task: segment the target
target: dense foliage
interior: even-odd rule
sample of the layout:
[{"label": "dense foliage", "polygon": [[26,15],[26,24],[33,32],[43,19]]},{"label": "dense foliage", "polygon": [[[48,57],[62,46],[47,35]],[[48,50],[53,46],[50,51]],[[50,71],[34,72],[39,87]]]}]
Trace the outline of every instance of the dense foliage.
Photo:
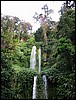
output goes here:
[{"label": "dense foliage", "polygon": [[[43,42],[42,45],[42,74],[46,74],[46,75],[48,78],[48,98],[55,99],[71,99],[75,98],[75,11],[71,9],[66,9],[68,10],[61,15],[60,20],[57,24],[53,29],[50,29],[48,26],[47,29],[48,45],[48,46],[49,47],[45,48],[45,44]],[[39,31],[41,30],[41,28],[37,30],[35,34],[35,38],[38,39],[35,41],[41,41],[41,43],[43,39],[42,35],[43,37],[43,32]],[[44,59],[44,52],[47,52],[47,59],[45,62]],[[37,35],[41,38],[36,38],[37,36]],[[51,92],[52,90],[52,94]]]},{"label": "dense foliage", "polygon": [[[42,99],[44,98],[43,93],[43,88],[42,75],[45,74],[47,78],[48,88],[47,86],[48,95],[48,99],[74,99],[75,97],[75,10],[70,8],[68,8],[61,16],[59,22],[55,23],[54,27],[50,28],[48,25],[46,29],[47,41],[47,46],[45,45],[44,40],[44,34],[41,26],[36,32],[31,35],[28,34],[28,30],[31,30],[31,24],[26,23],[21,21],[19,18],[15,17],[11,18],[10,16],[1,17],[1,99],[32,99],[32,95],[33,87],[34,76],[36,75],[38,76],[37,81],[37,97],[38,99]],[[39,46],[41,46],[41,72],[42,73],[38,74],[38,52],[36,58],[37,62],[36,66],[36,70],[34,70],[30,69],[30,60],[31,50],[33,45],[36,45],[37,49],[37,53],[38,51]],[[46,55],[47,59],[45,59],[45,55]]]}]

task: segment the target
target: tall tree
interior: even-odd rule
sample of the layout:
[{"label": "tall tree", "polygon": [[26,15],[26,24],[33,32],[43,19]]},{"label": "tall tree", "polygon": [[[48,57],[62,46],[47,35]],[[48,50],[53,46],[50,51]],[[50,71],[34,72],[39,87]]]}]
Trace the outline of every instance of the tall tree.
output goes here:
[{"label": "tall tree", "polygon": [[[43,16],[42,12],[41,14],[37,14],[37,13],[36,11],[34,16],[32,17],[37,20],[35,21],[39,21],[41,25],[43,31],[44,37],[45,48],[47,49],[48,41],[46,40],[48,40],[47,37],[46,30],[48,25],[51,26],[53,25],[53,21],[49,21],[51,20],[51,17],[48,16],[52,13],[53,13],[53,10],[48,8],[47,4],[46,4],[42,7],[42,11],[43,9],[45,14]],[[47,50],[45,52],[45,57],[44,58],[46,62],[47,56]]]},{"label": "tall tree", "polygon": [[47,24],[51,25],[48,23],[50,22],[52,24],[50,20],[51,18],[50,16],[49,18],[49,13],[50,15],[53,11],[51,8],[49,11],[47,4],[46,4],[42,7],[42,11],[43,9],[45,13],[43,16],[43,14],[39,14],[39,16],[36,11],[35,14],[33,17],[35,19],[37,20],[35,21],[39,21],[43,30],[44,36],[44,41],[47,46],[47,37],[46,32]]}]

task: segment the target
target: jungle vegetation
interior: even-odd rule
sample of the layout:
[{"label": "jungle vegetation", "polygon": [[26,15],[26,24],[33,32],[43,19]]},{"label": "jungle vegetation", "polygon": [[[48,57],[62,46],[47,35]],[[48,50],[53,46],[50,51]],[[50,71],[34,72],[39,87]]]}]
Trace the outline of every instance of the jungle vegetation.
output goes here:
[{"label": "jungle vegetation", "polygon": [[[69,2],[66,2],[62,8],[65,8],[60,10],[61,14],[60,20],[57,22],[55,22],[55,25],[51,28],[48,24],[46,29],[47,41],[47,47],[45,46],[44,39],[44,35],[42,27],[38,28],[36,32],[32,33],[29,34],[28,31],[31,30],[32,30],[32,25],[29,23],[23,22],[17,17],[6,15],[1,14],[1,99],[30,99],[32,98],[33,80],[34,76],[37,75],[38,75],[38,69],[37,71],[38,63],[37,61],[36,70],[31,70],[30,67],[30,60],[31,50],[33,45],[36,45],[38,51],[39,46],[41,46],[41,74],[40,72],[41,75],[45,74],[47,76],[48,82],[48,99],[74,99],[75,97],[75,16],[74,1],[70,6],[70,2]],[[43,92],[39,91],[39,95],[38,97],[42,98],[42,93]],[[47,53],[47,57],[45,61],[45,53]],[[38,62],[38,58],[37,56],[37,60]],[[68,4],[68,3],[69,3],[69,7]],[[40,83],[39,84],[41,87]]]}]

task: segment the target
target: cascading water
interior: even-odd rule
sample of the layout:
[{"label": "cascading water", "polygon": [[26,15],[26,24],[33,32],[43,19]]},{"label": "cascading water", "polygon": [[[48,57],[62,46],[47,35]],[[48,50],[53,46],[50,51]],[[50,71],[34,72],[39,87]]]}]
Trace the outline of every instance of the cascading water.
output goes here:
[{"label": "cascading water", "polygon": [[31,69],[35,69],[36,63],[36,46],[33,46],[32,49],[30,59],[30,67]]},{"label": "cascading water", "polygon": [[[36,63],[36,46],[33,46],[32,48],[30,60],[30,67],[31,69],[35,69]],[[42,76],[44,88],[44,99],[48,99],[47,94],[47,80],[45,75]],[[37,90],[36,92],[37,88],[37,82],[36,84],[37,80],[37,76],[34,76],[33,90],[33,92],[32,99],[36,99],[36,94]],[[41,48],[40,46],[38,51],[39,65],[39,75],[41,71]]]},{"label": "cascading water", "polygon": [[34,76],[34,80],[33,89],[33,94],[32,99],[36,99],[36,86],[37,76]]},{"label": "cascading water", "polygon": [[47,94],[47,80],[45,75],[42,76],[44,88],[44,99],[48,99]]},{"label": "cascading water", "polygon": [[[42,76],[44,88],[44,99],[48,99],[47,94],[47,80],[45,75]],[[40,46],[38,51],[39,63],[39,74],[41,71],[41,48]]]},{"label": "cascading water", "polygon": [[[32,49],[30,59],[30,67],[31,69],[35,69],[36,63],[36,46],[33,46]],[[33,91],[32,99],[36,99],[36,86],[37,76],[34,76]]]},{"label": "cascading water", "polygon": [[38,51],[39,63],[39,74],[41,70],[41,48],[40,46]]}]

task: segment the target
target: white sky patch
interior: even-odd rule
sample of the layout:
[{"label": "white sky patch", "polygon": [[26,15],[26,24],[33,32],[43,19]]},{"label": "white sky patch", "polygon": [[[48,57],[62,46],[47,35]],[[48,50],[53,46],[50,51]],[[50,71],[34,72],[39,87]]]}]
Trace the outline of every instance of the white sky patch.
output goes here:
[{"label": "white sky patch", "polygon": [[49,9],[53,9],[54,10],[53,14],[51,13],[52,20],[54,21],[58,21],[60,16],[58,12],[61,8],[62,5],[64,1],[53,1],[55,2],[51,1],[1,1],[1,12],[4,16],[5,15],[15,16],[22,20],[25,20],[26,22],[30,22],[30,23],[33,27],[32,33],[33,32],[34,32],[40,27],[40,23],[39,22],[35,23],[36,22],[33,18],[33,17],[36,11],[38,14],[44,13],[42,9],[41,8],[46,4],[47,4]]}]

